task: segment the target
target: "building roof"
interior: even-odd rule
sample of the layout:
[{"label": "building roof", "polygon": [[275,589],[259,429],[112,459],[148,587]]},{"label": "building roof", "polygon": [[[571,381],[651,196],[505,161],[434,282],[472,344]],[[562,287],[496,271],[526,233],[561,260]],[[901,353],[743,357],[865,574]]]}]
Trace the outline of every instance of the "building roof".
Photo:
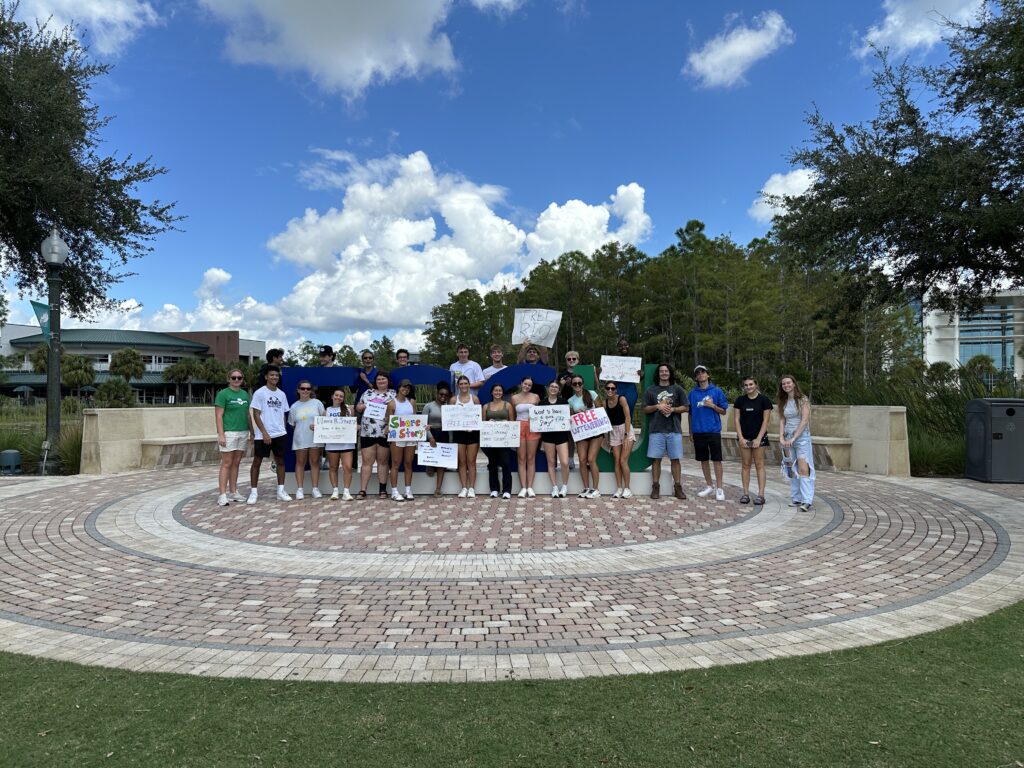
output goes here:
[{"label": "building roof", "polygon": [[[70,347],[158,348],[175,349],[197,353],[208,352],[209,345],[160,332],[109,329],[74,328],[61,330],[61,343],[66,349]],[[44,336],[40,333],[11,340],[11,345],[17,347],[33,347],[44,343]]]}]

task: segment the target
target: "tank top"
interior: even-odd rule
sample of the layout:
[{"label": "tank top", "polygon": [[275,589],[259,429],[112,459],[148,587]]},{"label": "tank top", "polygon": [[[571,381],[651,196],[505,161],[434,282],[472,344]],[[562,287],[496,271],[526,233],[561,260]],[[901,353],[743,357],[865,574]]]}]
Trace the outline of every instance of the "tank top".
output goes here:
[{"label": "tank top", "polygon": [[529,402],[522,402],[515,406],[516,410],[516,418],[520,421],[529,421],[530,415],[530,409],[533,404]]},{"label": "tank top", "polygon": [[508,420],[508,414],[506,406],[498,410],[491,410],[490,403],[485,410],[486,420]]},{"label": "tank top", "polygon": [[414,413],[413,403],[407,399],[403,402],[397,400],[393,401],[395,402],[394,415],[410,415]]},{"label": "tank top", "polygon": [[605,406],[606,412],[612,425],[615,426],[621,425],[625,423],[625,413],[620,401],[617,401],[615,406],[611,407]]}]

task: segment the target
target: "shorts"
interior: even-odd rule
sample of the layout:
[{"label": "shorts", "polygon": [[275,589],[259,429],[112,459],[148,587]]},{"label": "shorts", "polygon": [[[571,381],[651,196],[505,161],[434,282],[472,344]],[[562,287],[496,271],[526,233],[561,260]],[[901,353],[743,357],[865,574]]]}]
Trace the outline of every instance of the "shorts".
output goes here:
[{"label": "shorts", "polygon": [[324,450],[328,454],[335,454],[354,453],[355,449],[354,447],[349,447],[340,449],[328,448]]},{"label": "shorts", "polygon": [[403,448],[414,447],[418,445],[421,441],[391,441],[388,446]]},{"label": "shorts", "polygon": [[364,449],[376,446],[387,448],[390,446],[386,436],[376,437],[372,437],[362,436],[360,439],[360,445],[361,449]]},{"label": "shorts", "polygon": [[225,445],[221,446],[218,441],[219,452],[224,453],[236,451],[246,451],[250,437],[249,431],[225,431]]},{"label": "shorts", "polygon": [[452,443],[463,445],[478,445],[480,442],[480,431],[461,431],[452,431],[450,434]]},{"label": "shorts", "polygon": [[[740,448],[750,450],[746,443],[756,438],[756,434],[752,437],[748,439],[745,435],[737,441]],[[769,447],[769,440],[767,434],[762,436],[760,443],[752,447],[753,449]]]},{"label": "shorts", "polygon": [[694,441],[695,459],[701,462],[709,461],[722,462],[722,456],[721,433],[694,433],[692,436]]},{"label": "shorts", "polygon": [[524,440],[531,441],[540,439],[542,433],[530,431],[530,422],[527,420],[519,420],[520,430],[520,440]]},{"label": "shorts", "polygon": [[607,446],[616,447],[623,445],[627,439],[635,441],[635,434],[631,428],[627,434],[626,430],[627,424],[621,424],[619,425],[613,425],[611,432],[605,435],[605,442]]},{"label": "shorts", "polygon": [[553,432],[547,432],[541,433],[541,439],[543,444],[559,445],[568,444],[570,437],[570,433],[566,431],[557,431]]},{"label": "shorts", "polygon": [[270,438],[272,444],[268,445],[261,439],[255,439],[254,444],[254,456],[261,458],[267,458],[272,455],[278,459],[283,459],[287,449],[287,434]]},{"label": "shorts", "polygon": [[682,434],[678,432],[672,432],[666,433],[658,432],[649,434],[647,454],[648,458],[655,459],[668,458],[673,461],[683,458]]},{"label": "shorts", "polygon": [[437,444],[446,443],[450,443],[449,433],[440,428],[430,427],[429,429],[431,435]]}]

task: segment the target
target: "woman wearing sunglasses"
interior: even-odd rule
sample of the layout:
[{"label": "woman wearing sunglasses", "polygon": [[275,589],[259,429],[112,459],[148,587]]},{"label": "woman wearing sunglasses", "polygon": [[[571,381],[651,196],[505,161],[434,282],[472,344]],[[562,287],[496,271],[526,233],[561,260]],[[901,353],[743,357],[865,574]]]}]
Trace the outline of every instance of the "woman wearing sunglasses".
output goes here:
[{"label": "woman wearing sunglasses", "polygon": [[606,382],[604,386],[604,400],[601,404],[605,408],[613,429],[606,437],[609,449],[613,456],[616,481],[616,490],[612,498],[631,498],[629,460],[635,440],[635,434],[633,430],[629,405],[625,397],[619,394],[617,384],[613,382]]},{"label": "woman wearing sunglasses", "polygon": [[219,391],[215,399],[215,417],[220,457],[218,505],[227,506],[230,501],[242,502],[246,498],[237,492],[237,481],[241,459],[252,436],[248,413],[250,401],[249,393],[242,389],[243,375],[239,369],[232,369],[229,374],[227,387]]},{"label": "woman wearing sunglasses", "polygon": [[[597,459],[601,445],[601,436],[576,441],[576,447],[583,490],[577,497],[589,499],[597,498],[601,495],[599,490],[600,474]],[[585,389],[583,379],[579,376],[574,374],[570,382],[573,393],[568,402],[572,413],[577,413],[596,408],[598,397],[597,392]]]},{"label": "woman wearing sunglasses", "polygon": [[289,423],[294,427],[292,447],[295,454],[296,501],[304,498],[304,480],[306,463],[309,462],[312,485],[312,498],[320,498],[322,494],[319,489],[320,462],[321,446],[313,443],[315,418],[326,414],[322,401],[312,398],[313,390],[312,384],[306,380],[301,380],[297,386],[298,401],[291,406],[288,415]]}]

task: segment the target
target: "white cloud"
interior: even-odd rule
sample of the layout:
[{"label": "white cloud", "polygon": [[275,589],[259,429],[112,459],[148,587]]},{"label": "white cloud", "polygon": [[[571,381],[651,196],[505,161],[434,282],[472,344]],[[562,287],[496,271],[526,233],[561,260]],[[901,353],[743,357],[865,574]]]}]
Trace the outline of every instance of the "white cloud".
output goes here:
[{"label": "white cloud", "polygon": [[[458,67],[450,39],[442,30],[453,5],[452,0],[372,0],[306,0],[300,3],[283,3],[278,0],[199,0],[200,4],[227,26],[226,49],[228,56],[237,63],[268,65],[282,70],[306,72],[326,92],[339,92],[353,99],[373,84],[434,73],[452,74]],[[513,13],[522,0],[472,0],[477,9]]]},{"label": "white cloud", "polygon": [[48,20],[52,31],[58,31],[74,22],[87,36],[94,52],[104,55],[117,54],[145,28],[159,23],[159,16],[149,3],[138,0],[21,0],[18,13],[20,18],[44,22]]},{"label": "white cloud", "polygon": [[780,207],[772,204],[768,198],[778,196],[798,196],[804,193],[813,183],[815,176],[813,171],[803,168],[799,168],[784,174],[780,173],[772,174],[762,187],[759,197],[755,199],[747,212],[753,218],[762,223],[769,223],[773,217],[783,211]]},{"label": "white cloud", "polygon": [[795,42],[795,35],[777,11],[767,11],[757,15],[749,26],[743,24],[738,16],[726,17],[726,30],[710,40],[701,48],[688,56],[684,73],[698,79],[703,87],[730,87],[745,82],[744,75],[754,64],[782,47]]},{"label": "white cloud", "polygon": [[862,44],[857,53],[861,58],[873,53],[872,45],[881,49],[889,49],[898,56],[916,48],[929,49],[940,41],[944,30],[943,23],[946,19],[959,23],[967,23],[975,17],[982,4],[981,0],[882,0],[886,15],[880,23],[869,28],[863,37]]}]

